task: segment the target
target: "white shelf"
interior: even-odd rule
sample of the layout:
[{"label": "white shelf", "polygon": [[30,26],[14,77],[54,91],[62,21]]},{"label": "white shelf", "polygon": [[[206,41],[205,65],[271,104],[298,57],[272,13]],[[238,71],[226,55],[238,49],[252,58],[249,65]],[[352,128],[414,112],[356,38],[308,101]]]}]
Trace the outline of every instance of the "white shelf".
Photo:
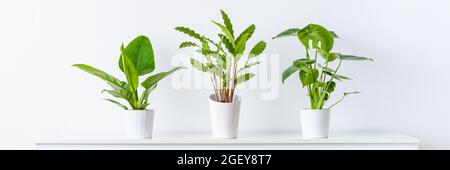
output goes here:
[{"label": "white shelf", "polygon": [[137,140],[124,139],[119,135],[69,135],[56,139],[38,141],[36,145],[38,149],[134,149],[157,150],[169,150],[173,149],[180,150],[200,150],[204,149],[233,150],[282,150],[327,149],[336,150],[343,149],[366,149],[370,150],[377,149],[419,149],[419,139],[400,133],[376,132],[353,132],[331,133],[329,138],[309,139],[303,139],[300,133],[296,132],[273,132],[271,133],[240,133],[238,139],[213,139],[209,133],[171,133],[155,134],[153,139]]}]

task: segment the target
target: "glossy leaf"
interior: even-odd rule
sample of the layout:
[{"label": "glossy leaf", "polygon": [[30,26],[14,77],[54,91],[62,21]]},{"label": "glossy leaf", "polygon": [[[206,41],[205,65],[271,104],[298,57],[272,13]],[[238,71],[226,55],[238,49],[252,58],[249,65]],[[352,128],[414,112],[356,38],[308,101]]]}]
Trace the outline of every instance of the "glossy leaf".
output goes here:
[{"label": "glossy leaf", "polygon": [[142,86],[147,89],[154,85],[167,76],[178,70],[187,68],[185,67],[178,66],[180,67],[176,67],[166,72],[162,72],[151,76],[146,79],[146,80],[141,83]]},{"label": "glossy leaf", "polygon": [[334,75],[334,70],[333,72],[329,72],[333,70],[332,69],[328,70],[325,70],[324,68],[323,72],[330,76],[331,76],[340,81],[345,80],[350,80],[352,79],[345,76],[337,74]]},{"label": "glossy leaf", "polygon": [[317,61],[313,59],[309,59],[303,58],[305,59],[298,59],[293,62],[293,65],[300,69],[301,68],[306,65],[314,64]]},{"label": "glossy leaf", "polygon": [[313,47],[318,46],[319,42],[320,44],[320,49],[327,51],[325,52],[330,52],[333,47],[334,43],[334,39],[332,34],[325,28],[319,25],[315,24],[310,24],[298,32],[297,36],[298,38],[302,43],[305,46],[306,50],[310,48],[309,44],[309,40],[313,42]]},{"label": "glossy leaf", "polygon": [[255,57],[259,55],[264,51],[266,47],[266,43],[263,41],[258,42],[255,46],[254,46],[250,52],[249,59]]},{"label": "glossy leaf", "polygon": [[222,43],[224,44],[226,49],[227,49],[230,54],[234,54],[235,49],[231,43],[226,37],[225,35],[221,34],[219,34],[219,38],[220,38]]},{"label": "glossy leaf", "polygon": [[246,34],[240,39],[241,40],[236,42],[235,50],[234,54],[235,56],[242,55],[245,50],[247,41],[248,39],[248,34]]},{"label": "glossy leaf", "polygon": [[219,27],[224,34],[225,36],[231,43],[233,47],[235,46],[234,37],[228,30],[225,26],[217,22],[213,21],[211,21]]},{"label": "glossy leaf", "polygon": [[336,86],[336,83],[333,81],[329,81],[325,84],[327,84],[326,88],[328,89],[326,89],[328,93],[332,93],[334,90]]},{"label": "glossy leaf", "polygon": [[293,36],[297,36],[298,32],[302,29],[296,28],[292,28],[290,29],[289,29],[280,33],[271,39],[273,39],[286,37]]},{"label": "glossy leaf", "polygon": [[284,83],[286,79],[299,70],[299,68],[295,66],[291,65],[293,66],[288,67],[287,69],[283,71],[282,76],[282,83]]},{"label": "glossy leaf", "polygon": [[223,10],[219,10],[221,11],[221,13],[225,26],[227,29],[231,34],[232,35],[234,34],[233,27],[229,17]]},{"label": "glossy leaf", "polygon": [[256,27],[253,23],[252,25],[251,25],[247,28],[237,37],[235,41],[236,43],[240,41],[243,37],[244,35],[248,36],[245,38],[250,39],[255,31]]},{"label": "glossy leaf", "polygon": [[311,72],[307,72],[303,70],[302,71],[301,69],[299,74],[302,85],[305,86],[312,84],[317,81],[317,79],[319,75],[319,73],[317,69],[312,70]]},{"label": "glossy leaf", "polygon": [[[141,76],[152,72],[155,68],[154,54],[152,46],[150,41],[148,37],[144,36],[138,36],[125,47],[125,51],[129,59],[133,64],[138,73],[139,76]],[[122,71],[124,71],[122,60],[119,61],[119,66]]]},{"label": "glossy leaf", "polygon": [[126,83],[103,71],[95,68],[91,66],[84,64],[74,64],[73,66],[80,69],[84,71],[100,78],[106,81],[112,86],[118,87],[122,88],[125,87]]}]

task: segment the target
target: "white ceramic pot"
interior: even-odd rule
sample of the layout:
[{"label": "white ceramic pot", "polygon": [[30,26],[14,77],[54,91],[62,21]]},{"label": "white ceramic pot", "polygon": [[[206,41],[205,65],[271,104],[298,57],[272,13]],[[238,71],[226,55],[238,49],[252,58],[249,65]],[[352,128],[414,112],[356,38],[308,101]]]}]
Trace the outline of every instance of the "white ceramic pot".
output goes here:
[{"label": "white ceramic pot", "polygon": [[228,139],[233,138],[237,138],[239,120],[239,116],[241,100],[239,96],[235,95],[233,103],[227,103],[217,102],[215,95],[210,95],[209,100],[209,107],[211,118],[212,134],[214,138]]},{"label": "white ceramic pot", "polygon": [[301,118],[301,122],[302,132],[303,138],[327,138],[328,136],[329,130],[330,110],[326,109],[319,110],[303,109],[301,111],[300,109]]},{"label": "white ceramic pot", "polygon": [[147,139],[152,138],[153,127],[154,115],[154,110],[150,109],[148,110],[126,110],[125,113],[125,126],[126,138],[133,139]]}]

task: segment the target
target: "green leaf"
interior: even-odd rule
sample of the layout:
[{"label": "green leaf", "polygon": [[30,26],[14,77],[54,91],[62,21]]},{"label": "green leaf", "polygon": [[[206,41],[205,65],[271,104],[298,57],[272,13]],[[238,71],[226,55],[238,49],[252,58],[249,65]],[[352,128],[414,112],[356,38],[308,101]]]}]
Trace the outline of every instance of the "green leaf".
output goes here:
[{"label": "green leaf", "polygon": [[313,43],[313,47],[317,49],[319,42],[320,44],[320,49],[327,51],[325,52],[330,52],[333,47],[334,43],[334,39],[332,34],[325,28],[322,26],[315,24],[310,24],[306,26],[306,27],[299,31],[297,35],[299,40],[300,40],[307,50],[308,48],[309,50],[309,41],[311,40]]},{"label": "green leaf", "polygon": [[359,61],[373,61],[373,59],[365,57],[356,56],[352,55],[346,55],[338,54],[337,52],[337,57],[342,60],[346,60]]},{"label": "green leaf", "polygon": [[[246,34],[240,39],[241,40],[237,42],[235,48],[235,52],[234,54],[236,58],[236,55],[239,59],[240,58],[240,57],[243,53],[244,52],[246,47],[246,43],[248,39],[248,34]],[[237,62],[238,60],[238,59],[236,60]]]},{"label": "green leaf", "polygon": [[293,62],[293,65],[300,69],[301,68],[306,65],[314,64],[317,61],[313,59],[309,59],[305,58],[303,59],[298,59]]},{"label": "green leaf", "polygon": [[264,51],[266,47],[266,43],[263,41],[258,42],[255,46],[254,46],[250,52],[249,59],[255,57],[259,55]]},{"label": "green leaf", "polygon": [[253,66],[257,65],[261,63],[262,62],[259,61],[251,63],[245,65],[245,66],[238,70],[238,73]]},{"label": "green leaf", "polygon": [[[136,38],[127,45],[125,49],[127,56],[133,64],[138,73],[139,76],[141,76],[152,72],[155,68],[154,54],[152,46],[150,41],[148,37],[141,35]],[[123,73],[124,70],[122,62],[122,60],[119,61],[119,66]]]},{"label": "green leaf", "polygon": [[302,29],[296,28],[292,28],[290,29],[289,29],[280,33],[276,36],[271,39],[273,39],[292,36],[297,36],[298,32]]},{"label": "green leaf", "polygon": [[181,48],[192,47],[199,47],[199,45],[195,44],[197,43],[187,41],[182,43],[181,43],[179,47],[181,50]]},{"label": "green leaf", "polygon": [[235,47],[234,37],[228,30],[225,26],[217,22],[213,21],[211,21],[215,24],[220,28],[225,35],[226,37],[229,41],[230,43],[231,41],[232,46]]},{"label": "green leaf", "polygon": [[198,70],[203,72],[207,72],[209,69],[206,65],[195,59],[191,58],[191,62],[192,66]]},{"label": "green leaf", "polygon": [[157,87],[157,83],[154,84],[148,88],[145,89],[139,99],[138,103],[141,103],[139,104],[145,108],[143,108],[144,110],[147,105],[148,105],[148,97],[151,92]]},{"label": "green leaf", "polygon": [[239,84],[245,82],[249,80],[255,76],[255,74],[251,73],[247,73],[242,75],[241,75],[236,78],[235,80],[235,84]]},{"label": "green leaf", "polygon": [[317,81],[317,79],[319,75],[319,73],[317,69],[313,69],[311,72],[307,72],[303,70],[302,71],[301,69],[299,74],[302,85],[305,86],[309,85]]},{"label": "green leaf", "polygon": [[187,68],[186,67],[178,66],[180,67],[176,67],[166,72],[162,72],[151,76],[146,79],[146,80],[141,83],[142,86],[147,89],[154,85],[167,76],[178,70],[183,69]]},{"label": "green leaf", "polygon": [[236,39],[235,43],[239,42],[243,37],[244,35],[248,36],[245,38],[250,39],[255,31],[256,28],[254,24],[253,24],[251,25],[242,32]]},{"label": "green leaf", "polygon": [[[137,89],[139,82],[138,76],[138,72],[132,61],[127,56],[127,54],[122,43],[121,50],[122,53],[121,58],[123,70],[127,80],[129,87],[130,91],[134,93]],[[136,97],[136,95],[133,96]]]},{"label": "green leaf", "polygon": [[333,61],[337,58],[337,54],[332,52],[329,53],[324,50],[320,49],[316,49],[316,50],[320,55],[322,58],[328,62],[332,62]]},{"label": "green leaf", "polygon": [[293,66],[288,67],[284,72],[283,70],[282,77],[282,83],[284,83],[287,78],[291,75],[299,70],[299,68],[295,66],[291,65]]},{"label": "green leaf", "polygon": [[204,37],[189,28],[185,27],[176,27],[175,30],[179,31],[192,37],[200,41],[204,41]]},{"label": "green leaf", "polygon": [[350,80],[352,79],[345,76],[341,75],[338,74],[334,75],[334,71],[332,69],[328,70],[324,69],[323,72],[325,72],[327,75],[331,76],[340,81],[345,80]]},{"label": "green leaf", "polygon": [[128,107],[114,100],[110,99],[103,99],[109,101],[114,104],[115,104],[120,107],[126,110],[128,110]]},{"label": "green leaf", "polygon": [[221,34],[219,34],[219,39],[220,37],[221,41],[225,46],[226,49],[227,47],[228,52],[232,54],[234,54],[234,50],[235,50],[233,46],[229,40],[227,39],[225,35]]},{"label": "green leaf", "polygon": [[132,96],[127,89],[123,89],[121,90],[103,90],[102,93],[105,92],[106,92],[115,97],[118,98],[124,99],[128,101]]},{"label": "green leaf", "polygon": [[331,35],[335,38],[339,38],[339,36],[333,31],[329,31]]},{"label": "green leaf", "polygon": [[222,10],[220,10],[221,12],[222,17],[225,25],[227,29],[231,34],[232,35],[234,35],[233,27],[228,15]]},{"label": "green leaf", "polygon": [[333,81],[328,81],[327,84],[327,89],[326,89],[328,93],[332,93],[334,90],[336,86],[336,83]]},{"label": "green leaf", "polygon": [[116,78],[105,72],[88,65],[82,64],[74,64],[73,66],[80,69],[84,71],[100,78],[106,81],[112,86],[117,88],[118,87],[122,88],[125,87],[126,83]]}]

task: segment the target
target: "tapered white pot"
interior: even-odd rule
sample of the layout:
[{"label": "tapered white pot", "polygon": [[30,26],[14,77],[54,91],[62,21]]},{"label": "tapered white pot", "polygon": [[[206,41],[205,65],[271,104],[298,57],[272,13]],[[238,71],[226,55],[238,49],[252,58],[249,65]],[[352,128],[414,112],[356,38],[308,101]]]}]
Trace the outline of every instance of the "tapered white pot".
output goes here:
[{"label": "tapered white pot", "polygon": [[301,111],[300,109],[301,118],[301,122],[302,132],[303,138],[327,138],[328,136],[329,130],[330,110],[326,109],[319,110],[303,109]]},{"label": "tapered white pot", "polygon": [[148,110],[128,110],[124,111],[125,115],[125,126],[126,138],[133,139],[148,139],[152,138],[153,127],[154,115],[154,110],[150,109]]},{"label": "tapered white pot", "polygon": [[238,131],[239,117],[241,100],[239,96],[235,95],[233,103],[222,103],[217,101],[215,95],[211,95],[209,98],[209,107],[211,118],[212,134],[214,138],[229,139],[233,138],[237,138]]}]

